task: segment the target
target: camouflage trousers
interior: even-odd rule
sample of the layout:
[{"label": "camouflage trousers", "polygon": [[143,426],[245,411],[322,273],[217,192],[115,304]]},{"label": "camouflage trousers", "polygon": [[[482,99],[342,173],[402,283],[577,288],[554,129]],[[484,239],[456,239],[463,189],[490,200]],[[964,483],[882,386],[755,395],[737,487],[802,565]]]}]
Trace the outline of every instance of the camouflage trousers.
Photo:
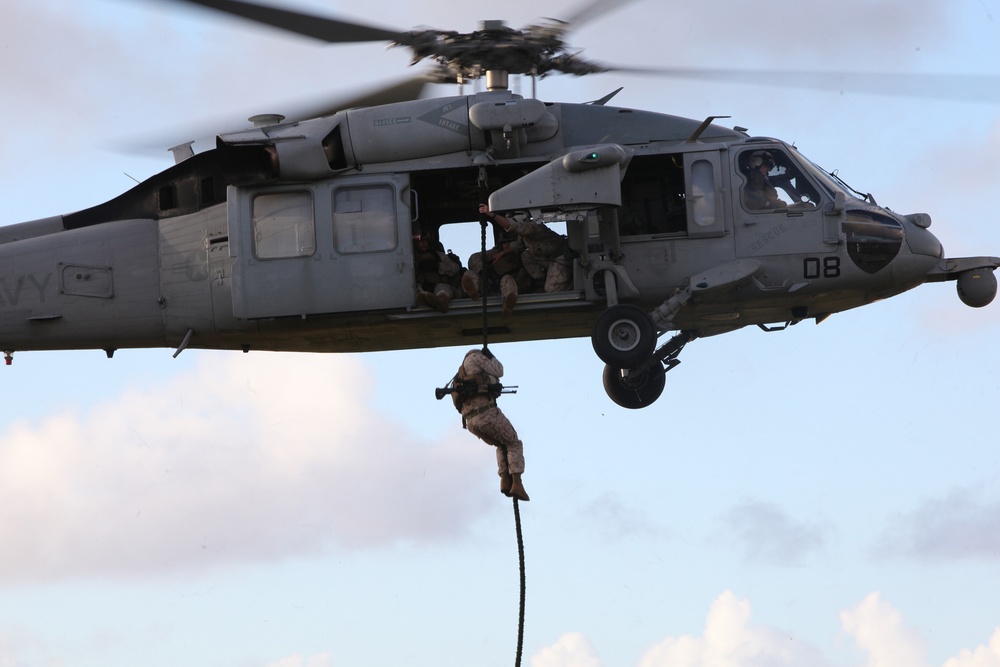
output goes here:
[{"label": "camouflage trousers", "polygon": [[[516,297],[519,293],[519,288],[516,279],[511,274],[501,276],[499,285],[500,289],[500,296],[505,299],[512,294]],[[482,293],[483,291],[478,274],[470,270],[467,274],[478,292]]]},{"label": "camouflage trousers", "polygon": [[499,409],[495,407],[466,419],[466,427],[469,432],[475,435],[486,443],[495,447],[499,473],[519,474],[524,472],[525,464],[523,454],[523,445],[511,423]]},{"label": "camouflage trousers", "polygon": [[452,299],[464,296],[461,289],[446,283],[435,283],[432,290],[425,289],[425,286],[418,283],[417,291],[418,303],[420,303],[423,295],[432,294],[449,302]]},{"label": "camouflage trousers", "polygon": [[529,249],[521,254],[522,263],[529,274],[538,281],[544,281],[544,291],[548,293],[566,291],[572,289],[572,263],[564,257],[558,257],[550,261],[542,260],[534,256]]}]

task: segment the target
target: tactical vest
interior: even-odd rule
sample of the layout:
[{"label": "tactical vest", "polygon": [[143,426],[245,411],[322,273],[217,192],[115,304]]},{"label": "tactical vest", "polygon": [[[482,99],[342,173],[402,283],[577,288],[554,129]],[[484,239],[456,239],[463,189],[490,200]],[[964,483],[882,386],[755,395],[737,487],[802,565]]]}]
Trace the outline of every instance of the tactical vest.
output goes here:
[{"label": "tactical vest", "polygon": [[415,259],[415,263],[417,268],[417,278],[422,288],[428,291],[433,291],[435,284],[449,282],[449,278],[440,273],[441,258],[436,251],[429,251],[425,253],[418,253]]},{"label": "tactical vest", "polygon": [[463,364],[458,370],[453,380],[454,389],[452,396],[455,407],[461,413],[463,406],[467,400],[477,395],[485,395],[495,399],[494,388],[499,386],[497,379],[482,371],[468,373]]}]

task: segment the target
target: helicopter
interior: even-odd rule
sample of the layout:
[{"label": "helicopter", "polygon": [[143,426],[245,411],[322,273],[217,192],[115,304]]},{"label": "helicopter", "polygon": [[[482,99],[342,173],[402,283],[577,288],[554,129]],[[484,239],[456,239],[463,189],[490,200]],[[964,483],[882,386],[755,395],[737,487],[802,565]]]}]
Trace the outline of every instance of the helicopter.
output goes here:
[{"label": "helicopter", "polygon": [[[691,119],[609,105],[610,97],[588,104],[548,103],[511,92],[509,75],[584,74],[614,69],[584,59],[562,41],[566,31],[587,18],[588,9],[567,21],[546,21],[516,31],[495,20],[470,33],[390,30],[233,0],[189,0],[195,4],[329,42],[383,41],[412,50],[414,60],[435,62],[435,81],[486,80],[485,91],[421,100],[408,89],[304,119],[257,116],[254,128],[218,135],[215,148],[198,154],[178,146],[175,165],[108,202],[80,211],[0,228],[0,251],[8,270],[0,281],[0,347],[9,361],[20,350],[141,348],[357,352],[469,344],[484,335],[481,301],[457,298],[445,314],[418,303],[412,239],[418,232],[438,240],[448,226],[480,224],[471,218],[484,198],[492,211],[564,225],[572,257],[571,289],[521,294],[510,318],[491,317],[485,331],[498,342],[589,336],[605,368],[603,382],[610,399],[625,408],[643,408],[658,400],[683,348],[693,340],[755,325],[772,332],[900,294],[926,282],[955,281],[962,302],[980,308],[994,300],[999,257],[947,258],[924,213],[901,215],[888,210],[810,161],[789,143],[718,124],[719,118]],[[493,316],[500,311],[500,297],[484,296]],[[753,193],[763,183],[768,196]]]}]

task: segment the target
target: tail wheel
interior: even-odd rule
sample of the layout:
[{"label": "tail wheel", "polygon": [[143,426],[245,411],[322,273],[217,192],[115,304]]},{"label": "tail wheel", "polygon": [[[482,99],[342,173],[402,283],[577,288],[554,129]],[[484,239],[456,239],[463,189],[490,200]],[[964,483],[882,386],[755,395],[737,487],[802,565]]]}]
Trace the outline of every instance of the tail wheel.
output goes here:
[{"label": "tail wheel", "polygon": [[622,407],[629,409],[638,409],[646,407],[656,401],[664,391],[666,370],[660,362],[645,364],[640,369],[630,370],[624,369],[610,365],[606,365],[603,374],[603,382],[605,390],[613,402]]},{"label": "tail wheel", "polygon": [[597,356],[607,364],[619,368],[627,368],[636,367],[651,356],[655,348],[657,336],[656,328],[648,314],[637,307],[625,304],[618,304],[607,309],[598,319],[592,333],[592,343]]}]

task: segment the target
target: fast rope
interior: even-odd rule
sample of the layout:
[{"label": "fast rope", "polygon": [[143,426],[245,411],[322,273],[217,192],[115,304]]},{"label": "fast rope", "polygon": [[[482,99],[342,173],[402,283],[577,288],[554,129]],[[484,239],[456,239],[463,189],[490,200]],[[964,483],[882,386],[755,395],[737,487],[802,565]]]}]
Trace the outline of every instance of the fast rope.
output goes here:
[{"label": "fast rope", "polygon": [[[525,560],[518,499],[512,497],[518,550],[520,588],[517,645],[514,666],[520,667],[523,647],[526,587]],[[479,278],[482,303],[482,319],[483,351],[488,350],[488,319],[486,277],[486,267],[487,257],[486,236],[488,219],[485,213],[480,213],[481,239],[480,268]],[[481,166],[479,172],[480,203],[488,201],[488,185],[485,167]],[[503,452],[506,458],[506,447]]]},{"label": "fast rope", "polygon": [[513,498],[513,506],[518,547],[520,580],[519,615],[518,624],[518,637],[515,661],[515,667],[520,667],[522,654],[524,625],[526,577],[525,576],[525,561],[518,500],[517,498]]},{"label": "fast rope", "polygon": [[[487,249],[486,244],[487,222],[488,222],[486,213],[480,213],[481,242],[480,263],[479,279],[480,289],[480,295],[482,299],[482,325],[483,347],[484,353],[488,348],[488,316],[486,292],[486,277]],[[483,177],[481,174],[481,185],[483,182]],[[485,190],[482,186],[481,192]]]}]

